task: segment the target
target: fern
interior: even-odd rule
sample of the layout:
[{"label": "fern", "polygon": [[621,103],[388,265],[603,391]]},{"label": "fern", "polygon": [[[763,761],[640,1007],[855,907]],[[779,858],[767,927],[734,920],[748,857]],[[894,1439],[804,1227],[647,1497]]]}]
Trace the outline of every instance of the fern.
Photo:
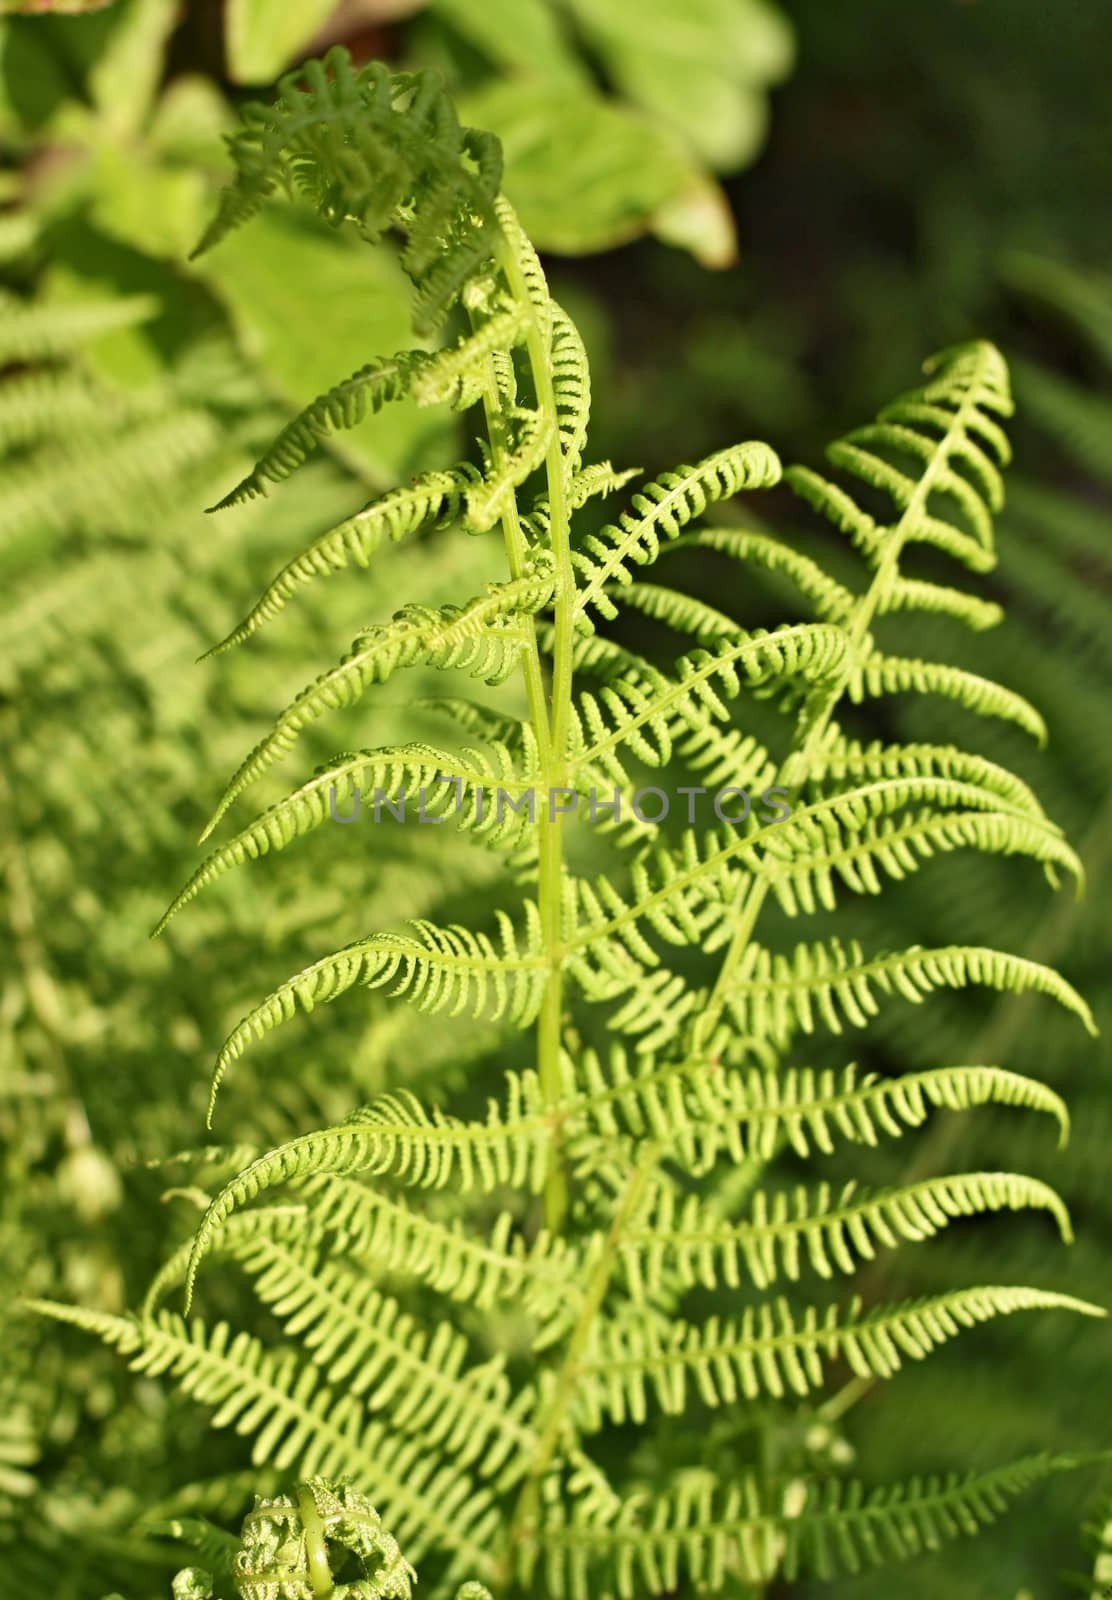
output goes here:
[{"label": "fern", "polygon": [[[911,694],[1045,738],[1040,714],[1010,688],[947,662],[886,654],[873,633],[886,614],[948,616],[982,630],[998,620],[994,604],[903,570],[918,545],[981,574],[991,569],[1012,405],[1003,357],[983,341],[941,352],[923,383],[829,449],[830,479],[748,441],[654,478],[601,529],[581,528],[578,511],[626,475],[586,460],[590,384],[585,351],[504,196],[495,141],[463,129],[434,79],[352,66],[336,52],[283,83],[275,108],[249,108],[233,149],[238,175],[202,243],[207,249],[285,185],[372,240],[398,229],[422,331],[456,305],[468,329],[442,353],[414,350],[363,367],[291,423],[222,505],[246,499],[305,466],[319,439],[401,393],[483,415],[475,460],[392,492],[318,538],[284,567],[218,650],[245,641],[318,577],[378,562],[387,544],[428,528],[500,537],[505,573],[455,606],[414,604],[362,632],[350,654],[289,700],[235,771],[207,830],[335,712],[347,714],[402,669],[450,682],[414,714],[448,720],[444,744],[419,739],[335,755],[207,856],[155,930],[248,860],[310,850],[341,804],[443,786],[421,821],[454,819],[453,850],[484,844],[496,865],[468,921],[413,905],[408,929],[376,927],[313,961],[249,1009],[221,1049],[211,1092],[249,1045],[317,1006],[371,988],[413,1006],[422,1026],[389,1042],[382,1092],[362,1109],[264,1149],[224,1182],[195,1160],[201,1224],[156,1277],[141,1318],[41,1303],[213,1409],[212,1423],[253,1435],[253,1463],[303,1477],[351,1475],[443,1596],[472,1573],[499,1595],[753,1591],[805,1568],[823,1577],[911,1554],[989,1521],[1014,1494],[1078,1459],[1035,1456],[982,1476],[921,1479],[866,1491],[817,1468],[793,1419],[842,1360],[862,1382],[889,1377],[960,1332],[1020,1311],[1102,1312],[1081,1297],[1021,1284],[980,1284],[895,1303],[836,1300],[838,1276],[993,1211],[1045,1212],[1069,1240],[1067,1208],[1042,1178],[995,1168],[919,1176],[894,1185],[781,1169],[781,1153],[809,1163],[906,1135],[933,1113],[1003,1105],[1067,1120],[1060,1095],[986,1051],[889,1078],[796,1058],[801,1034],[869,1025],[884,994],[911,1001],[972,985],[1041,996],[1092,1029],[1085,1000],[1050,964],[962,939],[869,947],[836,934],[787,939],[789,919],[835,917],[955,851],[1025,858],[1081,882],[1080,860],[1025,783],[1002,763],[940,740],[864,745],[853,735],[855,706],[878,695]],[[791,580],[807,615],[749,632],[724,611],[639,575],[679,549],[704,550]],[[781,481],[850,541],[865,574],[857,591],[770,534],[696,527],[711,506]],[[234,1266],[283,1334],[275,1348],[223,1321],[186,1323],[159,1303],[180,1282],[188,1308],[209,1255]],[[291,1547],[315,1594],[341,1593],[312,1490]],[[724,1472],[692,1411],[720,1404],[767,1443]],[[628,609],[695,641],[667,664],[599,631]],[[504,1022],[495,1098],[492,1055],[467,1055],[462,1018]],[[399,1081],[422,1040],[447,1071],[424,1094]],[[506,712],[460,698],[450,675],[506,689]],[[646,1442],[635,1458],[604,1435],[609,1423],[636,1424]],[[704,818],[665,816],[675,795],[708,796]],[[808,1271],[828,1282],[827,1302],[795,1298]],[[528,1026],[534,1040],[523,1068],[508,1037]],[[609,828],[573,827],[604,798]],[[683,768],[701,784],[641,787]],[[625,1032],[637,1047],[599,1046]]]}]

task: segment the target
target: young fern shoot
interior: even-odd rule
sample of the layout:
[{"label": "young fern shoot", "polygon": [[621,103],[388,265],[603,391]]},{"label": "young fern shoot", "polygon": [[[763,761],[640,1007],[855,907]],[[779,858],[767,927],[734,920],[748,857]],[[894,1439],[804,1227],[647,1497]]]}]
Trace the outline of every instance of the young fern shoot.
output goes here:
[{"label": "young fern shoot", "polygon": [[[984,599],[904,573],[907,552],[924,545],[980,574],[990,569],[1011,405],[1005,361],[990,344],[968,343],[933,358],[923,383],[828,451],[841,482],[795,466],[785,484],[852,542],[868,573],[856,594],[787,542],[736,521],[707,522],[716,504],[782,480],[774,450],[748,441],[658,475],[610,522],[583,530],[583,515],[632,476],[587,456],[590,380],[584,347],[503,194],[496,141],[461,127],[434,77],[359,70],[335,51],[284,83],[274,108],[251,108],[232,147],[238,176],[203,244],[213,245],[280,187],[301,189],[334,223],[400,236],[420,329],[439,327],[453,308],[464,328],[445,348],[376,358],[305,409],[222,504],[269,491],[331,434],[404,395],[482,417],[477,459],[425,474],[369,504],[293,557],[218,650],[245,642],[317,580],[372,565],[383,544],[439,529],[502,540],[505,575],[457,605],[410,604],[359,635],[345,658],[295,695],[234,775],[206,832],[316,724],[414,665],[522,688],[524,716],[445,698],[456,745],[420,742],[343,752],[206,856],[159,926],[234,866],[289,847],[365,793],[412,797],[506,863],[506,898],[472,927],[421,917],[323,955],[253,1006],[220,1049],[214,1080],[279,1024],[358,988],[381,989],[435,1020],[471,1016],[533,1031],[534,1065],[507,1072],[495,1052],[475,1079],[487,1112],[454,1116],[402,1082],[343,1121],[258,1154],[212,1196],[192,1243],[167,1261],[137,1319],[46,1307],[101,1334],[146,1371],[165,1372],[255,1441],[253,1458],[312,1481],[345,1477],[370,1498],[435,1597],[476,1579],[498,1596],[756,1594],[804,1569],[825,1577],[908,1556],[992,1519],[1013,1496],[1076,1458],[1036,1455],[994,1470],[862,1490],[798,1421],[832,1374],[879,1380],[974,1325],[1024,1310],[1102,1308],[1030,1285],[986,1285],[880,1306],[832,1290],[880,1250],[939,1235],[959,1218],[1006,1209],[1045,1213],[1068,1239],[1067,1212],[1047,1184],[1015,1172],[962,1172],[879,1190],[822,1170],[844,1150],[907,1136],[935,1114],[997,1106],[1047,1114],[1065,1137],[1067,1111],[1056,1090],[999,1062],[943,1063],[888,1077],[830,1064],[830,1041],[892,1001],[968,986],[1041,993],[1093,1028],[1087,1005],[1060,974],[1018,954],[962,944],[878,951],[790,930],[853,896],[891,892],[932,858],[963,849],[1020,857],[1080,883],[1079,860],[1025,782],[958,744],[860,743],[844,723],[856,705],[896,692],[930,693],[1043,738],[1039,714],[1015,693],[950,664],[890,656],[878,641],[884,619],[907,609],[937,610],[978,629],[999,619]],[[795,584],[801,616],[773,630],[750,629],[690,594],[644,576],[683,549],[731,573],[764,566]],[[176,1316],[161,1301],[184,1284],[187,1309],[207,1255],[236,1264],[297,1348]],[[670,628],[684,645],[663,667],[606,629],[621,614]],[[571,848],[586,817],[613,867],[588,871]],[[687,825],[670,828],[637,800],[688,796]],[[783,1150],[815,1169],[814,1182],[789,1183],[774,1158]],[[638,790],[646,770],[680,780],[669,790]],[[760,794],[731,820],[723,801]],[[705,1410],[722,1407],[725,1430],[708,1430]]]}]

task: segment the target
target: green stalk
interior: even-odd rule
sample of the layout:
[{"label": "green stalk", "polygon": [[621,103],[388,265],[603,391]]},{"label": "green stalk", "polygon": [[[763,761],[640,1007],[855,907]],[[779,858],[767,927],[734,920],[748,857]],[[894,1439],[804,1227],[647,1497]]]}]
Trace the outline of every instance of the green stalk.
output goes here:
[{"label": "green stalk", "polygon": [[[534,310],[529,319],[526,348],[537,405],[553,426],[545,463],[550,514],[550,541],[555,564],[554,644],[549,716],[541,745],[543,813],[539,823],[538,903],[549,973],[537,1025],[538,1074],[545,1106],[554,1107],[562,1096],[561,1047],[563,1000],[562,971],[565,954],[562,941],[561,906],[563,875],[563,817],[551,811],[551,795],[565,786],[568,724],[571,711],[574,577],[570,555],[570,524],[549,351]],[[554,1143],[544,1194],[546,1227],[553,1233],[561,1232],[567,1209],[567,1185],[560,1152]],[[499,247],[498,260],[515,301],[531,307],[526,280],[514,249],[507,239]]]}]

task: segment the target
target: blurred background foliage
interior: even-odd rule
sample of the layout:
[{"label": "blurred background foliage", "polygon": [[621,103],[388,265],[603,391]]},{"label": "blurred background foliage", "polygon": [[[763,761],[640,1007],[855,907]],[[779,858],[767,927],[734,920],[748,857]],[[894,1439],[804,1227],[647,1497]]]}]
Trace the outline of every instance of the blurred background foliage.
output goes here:
[{"label": "blurred background foliage", "polygon": [[[201,1507],[179,1485],[209,1477],[204,1508],[235,1516],[254,1482],[243,1441],[209,1433],[198,1415],[81,1338],[27,1322],[13,1297],[28,1292],[115,1310],[132,1304],[196,1215],[188,1187],[159,1203],[173,1177],[144,1164],[202,1140],[208,1060],[249,996],[309,958],[323,925],[333,946],[399,914],[394,884],[405,882],[405,915],[482,893],[483,856],[434,850],[431,836],[344,837],[357,862],[316,838],[266,883],[234,880],[155,946],[145,933],[197,860],[193,840],[219,787],[284,694],[335,657],[335,640],[416,597],[434,604],[473,590],[489,557],[474,540],[414,546],[356,585],[309,593],[294,623],[218,664],[192,664],[237,618],[292,548],[451,448],[442,420],[400,405],[352,430],[273,500],[203,517],[290,411],[372,355],[410,344],[407,284],[391,263],[285,205],[195,264],[185,261],[226,172],[221,137],[240,102],[331,41],[399,65],[436,65],[455,88],[464,118],[503,137],[507,188],[590,346],[596,379],[596,453],[653,469],[752,434],[803,460],[912,380],[926,352],[975,333],[995,338],[1012,363],[1020,415],[999,568],[984,589],[1008,611],[1001,628],[959,641],[943,619],[890,618],[903,654],[949,653],[1028,694],[1051,725],[1050,749],[1032,753],[1003,725],[978,744],[1025,774],[1080,848],[1090,876],[1086,900],[1049,899],[1024,873],[974,854],[918,876],[909,895],[858,902],[838,929],[883,943],[999,940],[1061,967],[1091,1001],[1104,1033],[1095,1049],[1048,1008],[980,993],[879,1016],[867,1065],[999,1060],[1050,1080],[1072,1105],[1075,1132],[1064,1158],[1017,1121],[944,1120],[909,1152],[890,1149],[869,1178],[997,1164],[1046,1176],[1071,1204],[1078,1243],[1058,1254],[1035,1225],[985,1220],[873,1269],[863,1293],[923,1293],[991,1276],[1108,1301],[1112,921],[1112,295],[1107,84],[1112,78],[1112,26],[1100,0],[1048,7],[1043,0],[460,0],[118,0],[0,19],[0,796],[7,954],[0,980],[0,1241],[7,1291],[0,1313],[0,1593],[78,1600],[163,1594],[178,1553],[133,1531],[138,1514]],[[1112,1390],[1102,1325],[1050,1317],[997,1324],[906,1371],[891,1392],[859,1395],[845,1426],[866,1477],[980,1466],[1026,1450],[1107,1446]],[[231,1074],[220,1109],[219,1137],[267,1144],[336,1117],[382,1086],[384,1060],[457,1091],[467,1082],[468,1034],[454,1026],[450,1071],[409,1012],[377,1004],[299,1027],[304,1055]],[[963,1599],[1064,1593],[1086,1507],[1072,1478],[1041,1491],[1036,1521],[1007,1520],[976,1542],[852,1586],[853,1595]],[[870,732],[957,738],[952,712],[893,701]],[[783,621],[796,603],[771,580],[737,605],[754,623]],[[423,711],[399,701],[375,728],[375,743],[418,736]]]}]

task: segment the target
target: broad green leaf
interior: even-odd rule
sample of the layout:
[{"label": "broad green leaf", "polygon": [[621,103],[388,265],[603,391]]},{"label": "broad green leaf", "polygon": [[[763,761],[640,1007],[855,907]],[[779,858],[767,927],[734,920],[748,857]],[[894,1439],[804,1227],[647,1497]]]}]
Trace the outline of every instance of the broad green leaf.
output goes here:
[{"label": "broad green leaf", "polygon": [[281,73],[320,29],[336,8],[336,0],[227,0],[225,29],[226,63],[229,76],[237,83],[254,84],[267,83]]},{"label": "broad green leaf", "polygon": [[60,301],[101,300],[137,295],[151,295],[160,303],[161,311],[150,320],[103,335],[83,348],[81,361],[106,382],[138,388],[164,377],[167,369],[207,334],[227,325],[220,305],[204,287],[177,269],[93,228],[84,216],[59,219],[51,231],[51,261],[45,285],[49,297]]},{"label": "broad green leaf", "polygon": [[664,242],[687,250],[704,266],[711,269],[725,269],[737,260],[737,241],[733,215],[727,198],[719,184],[707,175],[695,173],[686,187],[655,211],[651,220],[652,232]]},{"label": "broad green leaf", "polygon": [[230,108],[212,81],[199,75],[184,75],[173,79],[159,100],[148,131],[149,143],[170,159],[209,164],[222,173],[225,153],[223,135],[230,131],[234,123]]},{"label": "broad green leaf", "polygon": [[[298,409],[372,358],[412,346],[409,284],[387,250],[370,251],[344,233],[336,233],[287,208],[265,210],[249,228],[235,232],[196,265],[197,275],[213,286],[229,307],[245,348],[286,404]],[[379,487],[387,487],[440,458],[446,425],[441,410],[420,411],[410,402],[399,402],[370,417],[329,446]],[[305,293],[311,293],[311,315],[305,315]]]},{"label": "broad green leaf", "polygon": [[210,207],[209,188],[201,171],[184,166],[174,167],[151,161],[144,150],[130,150],[111,143],[94,152],[87,178],[90,188],[90,217],[107,233],[150,255],[182,260],[188,252],[204,224]]},{"label": "broad green leaf", "polygon": [[545,0],[474,0],[431,0],[430,11],[441,17],[493,61],[505,67],[533,73],[570,84],[583,85],[589,80],[562,27],[556,10]]},{"label": "broad green leaf", "polygon": [[503,80],[466,98],[460,109],[465,122],[495,131],[502,140],[506,163],[505,188],[527,232],[541,249],[568,254],[586,253],[619,244],[647,230],[657,209],[683,192],[697,174],[674,136],[640,115],[587,90],[569,90],[560,84],[531,80]]},{"label": "broad green leaf", "polygon": [[19,129],[25,134],[43,130],[74,92],[63,62],[57,56],[43,30],[26,21],[0,22],[0,126],[12,131]]},{"label": "broad green leaf", "polygon": [[623,0],[571,0],[573,11],[586,36],[600,53],[614,83],[624,94],[680,131],[697,155],[717,170],[733,170],[753,159],[764,136],[767,116],[764,88],[786,76],[793,58],[792,32],[779,12],[765,0],[685,0],[681,7],[668,0],[649,0],[632,7]]},{"label": "broad green leaf", "polygon": [[126,0],[118,16],[113,15],[113,27],[105,48],[92,64],[88,79],[89,94],[100,114],[105,131],[116,136],[130,137],[137,133],[146,120],[162,76],[168,39],[182,16],[177,0]]}]

